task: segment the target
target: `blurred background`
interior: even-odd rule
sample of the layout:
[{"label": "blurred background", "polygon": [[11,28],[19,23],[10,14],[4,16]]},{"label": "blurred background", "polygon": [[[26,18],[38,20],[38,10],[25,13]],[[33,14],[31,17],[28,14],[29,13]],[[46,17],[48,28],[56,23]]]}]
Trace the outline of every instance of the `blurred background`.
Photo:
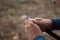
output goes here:
[{"label": "blurred background", "polygon": [[[26,15],[32,17],[32,18],[37,17],[50,18],[60,18],[60,0],[0,0],[0,40],[27,40],[26,36],[25,38],[24,27],[24,22],[21,18],[22,15]],[[54,38],[47,34],[45,36],[46,40],[56,40]],[[60,31],[59,30],[57,31],[55,30],[54,32],[59,35],[60,35]]]}]

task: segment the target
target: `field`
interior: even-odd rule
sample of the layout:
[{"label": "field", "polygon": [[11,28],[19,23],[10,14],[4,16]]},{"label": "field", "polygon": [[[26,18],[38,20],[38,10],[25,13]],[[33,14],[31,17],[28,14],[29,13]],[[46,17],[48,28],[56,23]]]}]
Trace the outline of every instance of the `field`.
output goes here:
[{"label": "field", "polygon": [[[60,18],[60,6],[56,4],[53,3],[52,0],[45,0],[47,1],[43,0],[0,0],[0,40],[27,40],[26,36],[25,38],[24,28],[24,24],[25,26],[24,22],[21,18],[22,15],[26,15],[31,17],[32,18],[38,17],[49,18]],[[50,39],[48,40],[56,40],[54,38],[47,34],[45,35],[46,39],[46,40]],[[60,35],[60,31],[59,30],[57,31],[55,30],[54,32],[58,34],[59,35]]]}]

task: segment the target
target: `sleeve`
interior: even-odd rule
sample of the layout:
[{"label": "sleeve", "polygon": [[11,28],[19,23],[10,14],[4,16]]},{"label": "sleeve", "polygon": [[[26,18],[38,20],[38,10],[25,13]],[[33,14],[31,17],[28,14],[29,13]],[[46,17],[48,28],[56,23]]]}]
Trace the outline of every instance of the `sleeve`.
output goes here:
[{"label": "sleeve", "polygon": [[51,19],[53,23],[52,22],[53,30],[57,29],[55,30],[60,30],[60,18],[53,18]]},{"label": "sleeve", "polygon": [[45,37],[43,36],[37,36],[32,40],[45,40]]}]

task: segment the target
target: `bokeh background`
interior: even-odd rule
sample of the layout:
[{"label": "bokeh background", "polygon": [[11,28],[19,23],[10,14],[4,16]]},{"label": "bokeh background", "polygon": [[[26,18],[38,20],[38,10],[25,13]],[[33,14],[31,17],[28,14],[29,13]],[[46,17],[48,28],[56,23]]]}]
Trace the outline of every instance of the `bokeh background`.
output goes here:
[{"label": "bokeh background", "polygon": [[[0,40],[27,40],[27,39],[24,32],[24,22],[21,18],[22,15],[26,15],[31,17],[32,18],[37,17],[50,18],[60,18],[60,0],[0,0]],[[45,36],[46,40],[56,40],[54,38],[47,34]],[[60,31],[59,30],[57,31],[55,30],[54,32],[59,35],[60,35]]]}]

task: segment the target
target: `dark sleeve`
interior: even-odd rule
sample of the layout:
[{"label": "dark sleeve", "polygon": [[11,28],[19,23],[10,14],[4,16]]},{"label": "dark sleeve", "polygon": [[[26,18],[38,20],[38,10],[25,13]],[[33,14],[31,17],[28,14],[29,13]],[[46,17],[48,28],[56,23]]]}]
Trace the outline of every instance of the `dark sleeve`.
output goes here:
[{"label": "dark sleeve", "polygon": [[43,36],[37,36],[32,40],[45,40],[45,37]]},{"label": "dark sleeve", "polygon": [[57,29],[55,30],[60,30],[60,18],[55,18],[51,19],[52,21],[52,25],[54,30]]}]

